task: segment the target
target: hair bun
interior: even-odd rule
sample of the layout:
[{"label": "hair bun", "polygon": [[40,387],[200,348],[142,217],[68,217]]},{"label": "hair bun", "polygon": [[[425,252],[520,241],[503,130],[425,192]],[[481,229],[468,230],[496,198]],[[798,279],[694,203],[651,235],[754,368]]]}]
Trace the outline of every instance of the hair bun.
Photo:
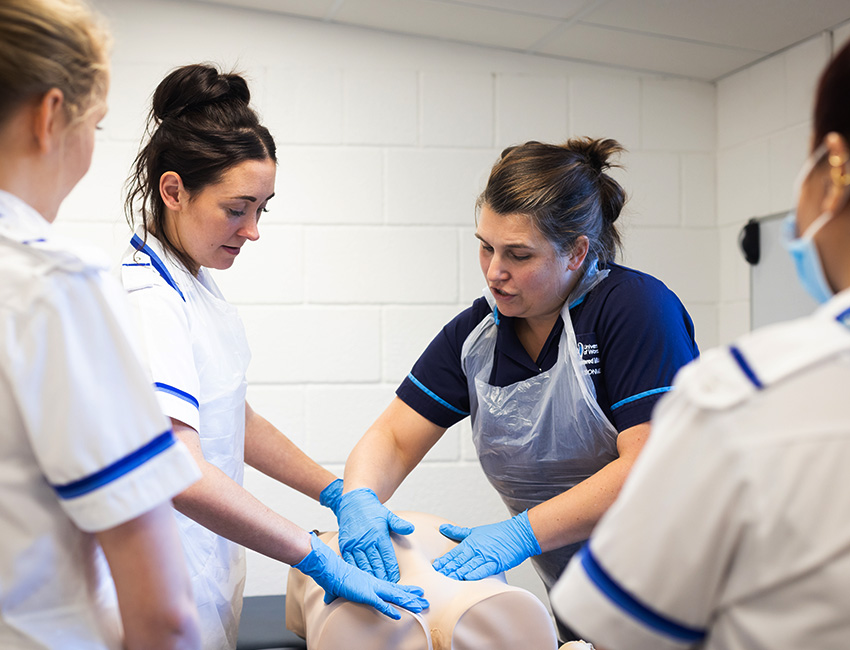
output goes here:
[{"label": "hair bun", "polygon": [[581,156],[592,169],[601,174],[613,167],[619,166],[616,162],[612,162],[613,157],[620,155],[625,149],[616,140],[608,138],[594,139],[587,137],[572,138],[563,146],[570,151]]},{"label": "hair bun", "polygon": [[152,109],[153,117],[159,121],[169,118],[178,118],[188,114],[209,112],[210,107],[220,104],[230,105],[239,104],[247,107],[250,102],[250,91],[244,78],[234,73],[222,73],[212,65],[196,64],[181,67],[173,71],[162,80],[153,96]]}]

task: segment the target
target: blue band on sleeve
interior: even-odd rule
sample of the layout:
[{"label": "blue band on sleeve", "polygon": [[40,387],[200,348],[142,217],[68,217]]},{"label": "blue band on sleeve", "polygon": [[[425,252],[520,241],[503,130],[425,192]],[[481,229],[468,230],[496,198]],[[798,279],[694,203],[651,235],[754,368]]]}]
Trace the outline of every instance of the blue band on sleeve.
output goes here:
[{"label": "blue band on sleeve", "polygon": [[837,315],[836,320],[846,327],[850,328],[850,309],[848,309]]},{"label": "blue band on sleeve", "polygon": [[652,630],[675,641],[692,644],[701,641],[707,635],[705,630],[684,625],[654,611],[639,601],[621,586],[603,569],[586,544],[578,553],[581,564],[592,583],[608,598],[625,612]]},{"label": "blue band on sleeve", "polygon": [[199,402],[195,397],[188,393],[177,388],[161,382],[155,382],[154,385],[155,390],[170,394],[189,403],[199,410]]},{"label": "blue band on sleeve", "polygon": [[175,444],[176,440],[170,429],[135,451],[93,474],[64,485],[52,485],[53,488],[61,499],[71,499],[85,495],[118,479],[132,471]]},{"label": "blue band on sleeve", "polygon": [[161,276],[171,287],[175,289],[185,303],[185,298],[182,292],[165,265],[152,249],[144,243],[142,239],[135,233],[131,239],[131,243],[135,249],[146,254],[150,257],[153,266]]},{"label": "blue band on sleeve", "polygon": [[470,414],[453,406],[441,398],[426,387],[410,373],[408,375],[408,379],[421,390],[430,397],[445,407],[456,413],[466,416]]},{"label": "blue band on sleeve", "polygon": [[763,385],[739,349],[734,346],[730,346],[730,352],[742,371],[746,376],[755,386],[759,390],[763,388]]},{"label": "blue band on sleeve", "polygon": [[610,407],[612,411],[624,405],[655,394],[664,393],[672,390],[673,386],[667,386],[648,390],[626,398],[617,402]]}]

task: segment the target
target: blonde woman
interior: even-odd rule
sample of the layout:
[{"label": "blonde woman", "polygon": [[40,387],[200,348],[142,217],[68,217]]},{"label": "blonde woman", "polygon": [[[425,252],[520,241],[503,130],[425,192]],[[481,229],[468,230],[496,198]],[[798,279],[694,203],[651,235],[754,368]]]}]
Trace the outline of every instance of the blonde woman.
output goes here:
[{"label": "blonde woman", "polygon": [[0,339],[0,643],[3,650],[42,649],[200,649],[197,615],[169,499],[199,478],[198,468],[159,410],[151,387],[124,332],[126,304],[120,286],[105,272],[108,265],[54,236],[51,225],[64,198],[90,166],[96,125],[103,116],[108,82],[107,33],[86,5],[76,0],[0,0]]}]

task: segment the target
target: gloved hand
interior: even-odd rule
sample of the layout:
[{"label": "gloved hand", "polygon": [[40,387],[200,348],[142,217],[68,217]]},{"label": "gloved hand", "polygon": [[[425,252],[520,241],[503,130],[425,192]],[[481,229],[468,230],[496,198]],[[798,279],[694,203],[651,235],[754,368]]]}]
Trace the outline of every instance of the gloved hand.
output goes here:
[{"label": "gloved hand", "polygon": [[369,605],[391,618],[396,620],[400,619],[400,614],[392,605],[399,606],[417,614],[430,606],[420,587],[393,584],[376,578],[345,562],[313,533],[311,533],[311,550],[294,568],[311,577],[325,590],[324,603],[329,603],[339,596],[352,601]]},{"label": "gloved hand", "polygon": [[408,534],[413,533],[414,525],[397,516],[384,506],[373,491],[367,488],[358,488],[342,495],[337,514],[339,526],[339,546],[344,560],[381,579],[397,582],[400,576],[397,561],[389,533]]},{"label": "gloved hand", "polygon": [[445,536],[461,543],[457,546],[433,562],[433,566],[439,573],[458,580],[478,580],[505,571],[518,565],[527,558],[541,553],[541,549],[530,524],[526,510],[512,518],[498,523],[469,528],[446,524],[440,525],[440,532]]},{"label": "gloved hand", "polygon": [[338,515],[338,509],[343,490],[343,480],[338,478],[337,478],[325,487],[320,494],[319,500],[320,504],[329,508],[333,511],[335,515]]}]

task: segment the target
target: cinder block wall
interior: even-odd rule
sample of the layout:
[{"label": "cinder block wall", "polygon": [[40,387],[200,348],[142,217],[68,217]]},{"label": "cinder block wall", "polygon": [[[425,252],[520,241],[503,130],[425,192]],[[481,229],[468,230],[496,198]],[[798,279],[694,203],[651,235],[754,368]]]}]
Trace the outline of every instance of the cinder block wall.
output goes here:
[{"label": "cinder block wall", "polygon": [[[232,270],[217,275],[224,294],[240,307],[252,347],[250,402],[318,460],[340,474],[348,452],[385,405],[419,353],[447,320],[479,295],[484,285],[477,262],[473,204],[501,148],[527,139],[560,140],[572,135],[617,137],[629,150],[617,175],[632,197],[623,219],[626,263],[656,274],[680,295],[694,317],[701,348],[718,343],[718,304],[721,298],[718,233],[715,204],[716,89],[714,85],[331,25],[272,14],[182,1],[98,0],[114,27],[113,83],[92,169],[63,207],[58,228],[102,246],[117,260],[129,237],[121,213],[121,187],[135,153],[152,89],[167,71],[181,64],[208,60],[243,71],[250,79],[257,105],[280,146],[276,195],[261,223],[261,240],[246,247]],[[470,526],[502,519],[506,511],[478,468],[467,423],[448,432],[391,500],[394,509],[430,511]],[[249,471],[245,485],[269,505],[307,528],[335,528],[333,516],[311,501]],[[285,589],[286,567],[251,553],[246,594],[279,593]],[[542,593],[540,583],[527,566],[511,572],[510,580]]]},{"label": "cinder block wall", "polygon": [[794,181],[810,149],[811,117],[815,87],[819,74],[830,58],[850,37],[850,24],[846,24],[832,33],[824,33],[719,81],[717,85],[717,209],[719,240],[720,300],[718,307],[718,340],[727,342],[750,330],[750,293],[749,268],[738,249],[737,240],[740,229],[749,218],[769,215],[791,209]]}]

